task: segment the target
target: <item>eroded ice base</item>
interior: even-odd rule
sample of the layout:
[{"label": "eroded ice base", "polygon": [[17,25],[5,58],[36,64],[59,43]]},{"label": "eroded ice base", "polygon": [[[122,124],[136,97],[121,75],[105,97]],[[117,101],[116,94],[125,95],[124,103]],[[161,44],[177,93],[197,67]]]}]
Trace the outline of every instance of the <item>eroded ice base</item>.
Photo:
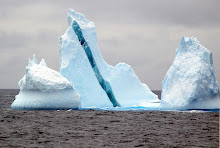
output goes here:
[{"label": "eroded ice base", "polygon": [[186,105],[184,103],[183,105],[179,104],[175,104],[171,105],[171,103],[161,103],[160,108],[160,110],[214,110],[219,109],[220,103],[220,101],[219,96],[216,96],[212,98],[207,98],[202,100],[198,99],[191,102]]},{"label": "eroded ice base", "polygon": [[80,98],[78,94],[72,89],[63,89],[65,90],[61,90],[49,92],[45,92],[38,90],[20,90],[19,94],[17,95],[15,100],[12,105],[11,104],[12,109],[19,110],[48,110],[67,109],[79,109],[80,107]]}]

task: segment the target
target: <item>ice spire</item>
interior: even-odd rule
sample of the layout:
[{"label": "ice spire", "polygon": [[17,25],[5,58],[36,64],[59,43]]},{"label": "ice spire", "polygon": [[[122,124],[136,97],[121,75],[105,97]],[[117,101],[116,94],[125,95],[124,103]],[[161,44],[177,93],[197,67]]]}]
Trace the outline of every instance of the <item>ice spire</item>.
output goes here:
[{"label": "ice spire", "polygon": [[39,64],[41,66],[47,67],[47,65],[44,59],[43,58]]}]

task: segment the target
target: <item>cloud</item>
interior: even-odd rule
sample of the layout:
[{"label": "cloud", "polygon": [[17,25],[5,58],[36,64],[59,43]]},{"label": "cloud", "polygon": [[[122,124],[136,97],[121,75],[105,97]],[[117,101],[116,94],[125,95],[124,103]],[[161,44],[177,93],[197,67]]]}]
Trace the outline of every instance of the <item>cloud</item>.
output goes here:
[{"label": "cloud", "polygon": [[21,48],[25,48],[26,44],[24,43],[29,42],[30,42],[30,35],[25,34],[21,33],[15,33],[17,32],[12,33],[8,33],[6,32],[0,31],[0,38],[1,52],[14,52],[14,49]]}]

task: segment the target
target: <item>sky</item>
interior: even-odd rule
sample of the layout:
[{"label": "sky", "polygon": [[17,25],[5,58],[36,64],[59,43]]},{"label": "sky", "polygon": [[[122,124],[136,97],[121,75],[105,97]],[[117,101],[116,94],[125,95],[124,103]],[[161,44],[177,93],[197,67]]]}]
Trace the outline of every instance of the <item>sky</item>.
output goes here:
[{"label": "sky", "polygon": [[120,62],[124,62],[132,66],[139,79],[153,90],[159,90],[162,88],[161,84],[166,74],[174,59],[177,47],[182,36],[197,37],[201,44],[210,50],[213,54],[214,65],[217,81],[220,82],[220,15],[220,0],[183,0],[185,1],[169,0],[164,1],[158,0],[110,0],[112,1],[96,0],[41,0],[36,1],[24,0],[15,1],[9,0],[1,0],[0,5],[0,89],[11,88],[18,88],[18,82],[23,76],[25,72],[25,67],[28,63],[28,59],[35,54],[39,61],[44,58],[48,66],[54,70],[59,71],[59,37],[64,34],[68,26],[67,19],[67,15],[69,8],[84,14],[86,18],[95,23],[97,33],[99,49],[103,57],[108,64],[115,65]]}]

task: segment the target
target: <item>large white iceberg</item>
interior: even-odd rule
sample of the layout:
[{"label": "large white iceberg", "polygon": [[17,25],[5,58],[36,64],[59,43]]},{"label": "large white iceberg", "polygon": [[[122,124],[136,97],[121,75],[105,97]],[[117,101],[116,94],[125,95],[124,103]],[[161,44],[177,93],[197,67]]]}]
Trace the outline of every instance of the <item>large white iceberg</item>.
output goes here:
[{"label": "large white iceberg", "polygon": [[60,61],[60,73],[70,81],[74,86],[80,94],[81,98],[81,106],[85,108],[86,107],[100,108],[101,107],[113,107],[113,106],[105,92],[101,87],[96,77],[85,53],[85,52],[82,47],[78,40],[78,38],[72,28],[73,27],[68,27],[67,31],[65,33],[60,39],[60,44],[61,48],[60,52],[61,56]]},{"label": "large white iceberg", "polygon": [[45,64],[44,58],[38,65],[35,56],[33,56],[33,60],[29,60],[29,64],[26,68],[26,72],[24,76],[19,82],[18,84],[20,88],[20,92],[19,93],[14,101],[11,106],[14,109],[38,110],[63,109],[76,109],[80,108],[80,96],[69,81],[59,73],[47,67],[46,62]]},{"label": "large white iceberg", "polygon": [[76,89],[81,95],[81,107],[107,107],[118,106],[125,107],[138,106],[142,105],[151,106],[149,102],[154,102],[159,100],[155,94],[151,92],[147,85],[141,83],[131,67],[132,66],[122,63],[120,63],[114,67],[106,63],[102,57],[99,50],[97,43],[97,39],[95,27],[94,23],[88,20],[81,14],[74,11],[70,9],[68,16],[68,20],[69,26],[67,30],[60,40],[60,73],[68,79],[72,83],[73,83]]},{"label": "large white iceberg", "polygon": [[176,52],[176,56],[174,61],[172,65],[168,71],[162,83],[162,97],[160,107],[160,109],[175,109],[179,110],[190,109],[219,109],[220,102],[219,95],[219,89],[218,84],[216,80],[213,64],[212,53],[207,49],[201,45],[199,43],[196,38],[183,37],[180,42],[179,46]]}]

